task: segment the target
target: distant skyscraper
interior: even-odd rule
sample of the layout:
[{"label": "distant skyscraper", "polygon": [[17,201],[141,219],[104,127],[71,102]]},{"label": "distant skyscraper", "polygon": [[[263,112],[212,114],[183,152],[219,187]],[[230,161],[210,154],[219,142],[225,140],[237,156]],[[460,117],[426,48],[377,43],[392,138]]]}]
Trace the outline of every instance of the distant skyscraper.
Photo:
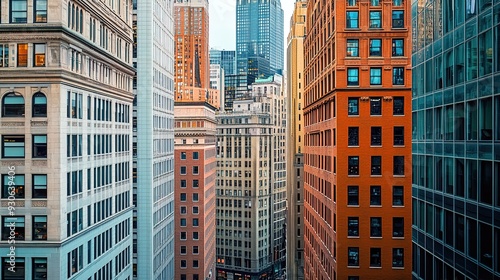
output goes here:
[{"label": "distant skyscraper", "polygon": [[137,69],[136,91],[134,124],[136,140],[133,147],[135,159],[134,167],[134,188],[136,200],[136,221],[134,247],[134,274],[139,280],[146,279],[162,280],[167,279],[174,279],[174,232],[175,228],[174,217],[174,110],[174,42],[173,1],[138,1],[134,6],[136,16],[134,23],[136,34],[136,45],[134,63]]},{"label": "distant skyscraper", "polygon": [[235,51],[222,50],[218,50],[212,49],[209,52],[210,60],[210,64],[216,64],[220,65],[222,69],[224,69],[225,74],[228,75],[236,74],[236,62]]},{"label": "distant skyscraper", "polygon": [[244,74],[237,74],[233,75],[225,75],[225,79],[224,83],[225,87],[224,92],[224,110],[229,111],[233,110],[233,101],[237,100],[247,96],[249,92],[248,87],[248,75]]},{"label": "distant skyscraper", "polygon": [[287,211],[287,273],[288,279],[300,280],[304,280],[304,213],[303,203],[304,199],[303,185],[304,179],[303,169],[304,163],[303,147],[304,143],[303,93],[304,89],[304,50],[303,46],[305,34],[306,1],[296,1],[295,8],[291,20],[290,32],[288,36],[287,59],[287,81],[288,111],[287,118],[288,130],[287,149],[288,157],[287,173],[294,175],[288,176],[287,191],[288,208]]},{"label": "distant skyscraper", "polygon": [[217,220],[216,232],[217,242],[217,279],[277,279],[284,274],[286,254],[286,229],[285,225],[286,215],[286,164],[285,160],[286,94],[282,90],[282,77],[277,75],[268,79],[256,81],[253,85],[251,98],[234,101],[232,112],[222,112],[217,115],[217,178],[216,182],[217,206],[216,216]]},{"label": "distant skyscraper", "polygon": [[253,57],[263,57],[269,61],[270,68],[272,73],[281,73],[284,68],[284,18],[280,0],[239,0],[236,6],[236,46],[237,68],[237,73],[248,73],[248,58]]},{"label": "distant skyscraper", "polygon": [[211,64],[210,67],[210,88],[218,90],[219,96],[219,109],[223,111],[224,109],[225,95],[225,74],[224,70],[220,65],[216,64]]},{"label": "distant skyscraper", "polygon": [[489,0],[467,0],[463,1],[413,1],[413,96],[413,125],[412,130],[413,166],[413,279],[500,279],[500,48],[500,2]]},{"label": "distant skyscraper", "polygon": [[1,234],[0,257],[1,265],[0,278],[12,280],[62,279],[132,279],[132,235],[131,228],[133,215],[132,198],[132,105],[133,99],[132,80],[135,72],[132,66],[132,46],[133,42],[131,2],[60,1],[56,0],[14,1],[0,0],[0,137],[1,141],[0,160],[1,197],[0,205]]}]

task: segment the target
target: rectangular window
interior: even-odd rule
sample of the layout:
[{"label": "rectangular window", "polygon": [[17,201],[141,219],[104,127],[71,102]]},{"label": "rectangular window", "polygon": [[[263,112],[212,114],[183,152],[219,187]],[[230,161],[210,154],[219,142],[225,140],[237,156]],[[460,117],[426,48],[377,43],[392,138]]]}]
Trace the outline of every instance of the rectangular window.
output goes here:
[{"label": "rectangular window", "polygon": [[193,202],[195,202],[199,201],[199,197],[198,193],[194,193],[193,192],[192,197]]},{"label": "rectangular window", "polygon": [[199,173],[199,167],[197,166],[193,166],[193,173],[194,175],[198,175]]},{"label": "rectangular window", "polygon": [[193,152],[193,159],[195,160],[199,159],[199,152]]},{"label": "rectangular window", "polygon": [[[39,23],[46,23],[47,21],[47,0],[35,0],[34,15],[34,22]],[[80,20],[83,21],[83,19]]]},{"label": "rectangular window", "polygon": [[357,0],[348,0],[347,2],[347,6],[352,6],[350,7],[354,6],[357,6]]},{"label": "rectangular window", "polygon": [[359,12],[357,11],[347,11],[346,14],[346,28],[359,28],[359,21],[358,23],[359,17]]},{"label": "rectangular window", "polygon": [[187,194],[185,193],[181,193],[180,196],[180,201],[183,202],[187,201]]},{"label": "rectangular window", "polygon": [[404,97],[394,97],[393,100],[393,115],[404,115]]},{"label": "rectangular window", "polygon": [[359,175],[359,157],[357,156],[349,156],[348,159],[348,175]]},{"label": "rectangular window", "polygon": [[180,174],[182,175],[186,175],[187,173],[187,167],[185,166],[181,166],[180,169]]},{"label": "rectangular window", "polygon": [[393,6],[401,6],[403,2],[403,0],[393,0],[392,3],[393,1]]},{"label": "rectangular window", "polygon": [[348,68],[347,71],[347,85],[350,86],[358,86],[359,84],[359,69],[357,68]]},{"label": "rectangular window", "polygon": [[348,217],[348,236],[359,236],[359,218],[357,217]]},{"label": "rectangular window", "polygon": [[193,214],[198,214],[199,212],[199,207],[197,206],[193,206],[192,209]]},{"label": "rectangular window", "polygon": [[348,115],[359,115],[359,98],[348,98]]},{"label": "rectangular window", "polygon": [[359,205],[359,187],[357,186],[348,186],[348,205]]},{"label": "rectangular window", "polygon": [[370,220],[370,236],[373,237],[382,237],[382,218],[380,217],[371,217]]},{"label": "rectangular window", "polygon": [[404,56],[404,39],[393,39],[392,42],[392,55],[393,57]]},{"label": "rectangular window", "polygon": [[32,258],[32,262],[33,280],[43,280],[47,279],[47,258]]},{"label": "rectangular window", "polygon": [[373,6],[380,6],[380,0],[370,0],[370,5]]},{"label": "rectangular window", "polygon": [[193,240],[198,240],[199,238],[199,232],[193,232]]},{"label": "rectangular window", "polygon": [[392,27],[395,28],[404,28],[404,11],[400,10],[395,10],[397,11],[392,11]]},{"label": "rectangular window", "polygon": [[370,98],[370,115],[382,115],[382,102],[380,97],[374,97]]},{"label": "rectangular window", "polygon": [[370,248],[370,267],[381,267],[381,248]]},{"label": "rectangular window", "polygon": [[187,254],[187,246],[183,246],[185,245],[181,246],[180,247],[180,254],[184,255]]},{"label": "rectangular window", "polygon": [[371,175],[381,175],[381,156],[372,156],[371,159]]},{"label": "rectangular window", "polygon": [[[25,258],[17,257],[16,255],[14,262],[15,269],[11,270],[9,269],[12,265],[10,264],[11,262],[10,258],[2,258],[2,276],[3,274],[2,280],[22,280],[26,279],[25,270]],[[43,278],[46,279],[48,278]]]},{"label": "rectangular window", "polygon": [[33,182],[32,181],[33,187],[32,193],[33,198],[47,198],[47,175],[38,175],[34,174],[32,178]]},{"label": "rectangular window", "polygon": [[34,44],[34,67],[41,67],[45,66],[46,60],[45,62],[46,52],[46,44]]},{"label": "rectangular window", "polygon": [[394,166],[393,174],[396,175],[404,175],[404,156],[394,156],[393,160]]},{"label": "rectangular window", "polygon": [[404,248],[393,248],[392,267],[404,267]]},{"label": "rectangular window", "polygon": [[2,175],[3,179],[2,178],[3,183],[2,198],[9,198],[9,196],[13,196],[16,198],[24,198],[25,196],[25,179],[24,175],[19,174],[9,175],[10,174],[8,174]]},{"label": "rectangular window", "polygon": [[32,157],[35,158],[47,158],[47,136],[45,135],[33,135],[33,153]]},{"label": "rectangular window", "polygon": [[24,135],[8,136],[3,135],[2,140],[2,157],[5,158],[24,158],[25,156],[25,139]]},{"label": "rectangular window", "polygon": [[381,204],[381,186],[371,186],[370,189],[370,205],[375,206],[380,206]]},{"label": "rectangular window", "polygon": [[197,218],[193,218],[192,220],[192,224],[194,227],[198,227],[199,225],[199,219]]},{"label": "rectangular window", "polygon": [[393,237],[404,237],[404,218],[402,217],[394,217],[393,220]]},{"label": "rectangular window", "polygon": [[394,67],[393,70],[393,85],[404,85],[404,67]]},{"label": "rectangular window", "polygon": [[381,146],[382,144],[382,128],[380,127],[371,127],[371,146]]},{"label": "rectangular window", "polygon": [[187,158],[186,153],[187,152],[181,152],[180,155],[181,160],[185,160]]},{"label": "rectangular window", "polygon": [[347,42],[347,57],[359,57],[359,40],[357,39],[348,39]]},{"label": "rectangular window", "polygon": [[27,0],[11,0],[10,3],[10,23],[27,23]]},{"label": "rectangular window", "polygon": [[359,266],[359,247],[348,247],[348,266]]},{"label": "rectangular window", "polygon": [[[18,44],[17,47],[17,66],[20,67],[27,67],[28,53],[28,44]],[[25,0],[24,2],[26,2]]]},{"label": "rectangular window", "polygon": [[394,127],[394,146],[404,146],[404,127]]},{"label": "rectangular window", "polygon": [[[3,226],[2,229],[2,240],[9,240],[11,236],[14,236],[15,241],[16,240],[25,240],[25,217],[23,216],[4,216],[2,219]],[[11,233],[11,227],[13,227],[13,233]],[[19,279],[23,279],[25,278],[21,278]]]},{"label": "rectangular window", "polygon": [[359,146],[359,128],[357,127],[349,127],[348,130],[348,146]]},{"label": "rectangular window", "polygon": [[196,179],[192,181],[192,187],[194,188],[198,188],[199,186],[199,180]]},{"label": "rectangular window", "polygon": [[8,67],[9,65],[9,45],[7,44],[0,44],[0,67]]},{"label": "rectangular window", "polygon": [[181,218],[180,221],[180,226],[183,227],[187,226],[187,222],[186,218]]},{"label": "rectangular window", "polygon": [[404,190],[403,186],[393,186],[393,206],[403,206],[404,204]]},{"label": "rectangular window", "polygon": [[370,39],[369,46],[369,56],[382,56],[382,40],[380,39]]},{"label": "rectangular window", "polygon": [[369,15],[370,17],[369,28],[382,28],[382,21],[381,23],[382,12],[380,11],[370,11]]},{"label": "rectangular window", "polygon": [[47,216],[33,216],[33,240],[47,240]]},{"label": "rectangular window", "polygon": [[180,187],[182,188],[186,188],[187,186],[187,181],[185,180],[181,180],[180,183]]},{"label": "rectangular window", "polygon": [[197,246],[193,246],[193,251],[192,249],[193,254],[199,254],[199,247]]}]

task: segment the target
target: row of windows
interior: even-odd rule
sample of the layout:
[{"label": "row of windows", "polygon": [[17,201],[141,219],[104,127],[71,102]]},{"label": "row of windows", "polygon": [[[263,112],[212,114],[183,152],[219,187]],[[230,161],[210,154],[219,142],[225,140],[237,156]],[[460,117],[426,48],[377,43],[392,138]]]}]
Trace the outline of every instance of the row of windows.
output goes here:
[{"label": "row of windows", "polygon": [[[355,67],[348,67],[347,70],[347,86],[360,86],[359,68]],[[392,76],[392,85],[404,85],[405,79],[404,75],[405,75],[404,67],[393,67]],[[382,85],[382,67],[370,67],[370,77],[369,79],[370,85]]]},{"label": "row of windows", "polygon": [[[181,231],[180,234],[180,240],[183,241],[187,240],[187,232],[183,231]],[[195,231],[196,232],[192,232],[192,240],[199,240],[199,232]]]},{"label": "row of windows", "polygon": [[27,0],[8,0],[9,6],[9,22],[18,24],[23,23],[27,23],[28,19],[28,7],[33,7],[33,23],[47,23],[47,0],[34,0],[29,6]]},{"label": "row of windows", "polygon": [[[346,11],[346,28],[358,29],[360,28],[359,23],[359,11],[351,10]],[[374,28],[378,29],[379,28],[383,28],[382,23],[382,11],[369,11],[369,27],[370,29]],[[404,10],[393,10],[392,13],[391,28],[405,28],[404,23]]]},{"label": "row of windows", "polygon": [[[192,221],[191,226],[196,227],[200,226],[199,225],[199,218],[192,218]],[[185,218],[181,218],[180,221],[180,226],[182,227],[186,227],[187,225],[187,219]]]},{"label": "row of windows", "polygon": [[[87,104],[86,108],[87,112],[87,119],[90,120],[92,115],[91,113],[93,107],[93,120],[104,121],[112,121],[112,100],[106,100],[96,97],[93,98],[94,102],[92,107],[92,100],[91,96],[87,96]],[[83,119],[83,95],[79,93],[68,91],[67,94],[67,118]],[[115,116],[114,121],[124,123],[129,123],[130,119],[130,107],[131,106],[115,102],[115,111],[114,109]]]},{"label": "row of windows", "polygon": [[[404,176],[405,174],[405,157],[403,156],[393,156],[393,175],[398,176]],[[348,175],[359,175],[359,160],[360,162],[359,156],[348,156]],[[377,159],[372,157],[372,169],[371,167],[372,172],[379,172],[376,170],[381,170],[381,166],[380,164],[377,168],[377,165],[373,165],[373,163],[380,163],[381,165],[381,158]]]},{"label": "row of windows", "polygon": [[[32,67],[42,67],[46,66],[46,43],[35,43],[31,44],[25,43],[16,43],[17,49],[17,55],[16,57],[17,67],[28,67],[29,61],[32,61]],[[15,50],[9,53],[9,44],[0,44],[0,67],[9,67],[10,53],[16,54]],[[33,52],[29,53],[29,47],[32,47],[32,51]]]},{"label": "row of windows", "polygon": [[[199,173],[199,166],[192,166],[192,174],[194,175],[198,175]],[[181,166],[180,169],[180,175],[187,175],[187,167],[185,166]]]},{"label": "row of windows", "polygon": [[[180,201],[182,202],[186,202],[187,200],[187,194],[185,193],[180,193]],[[197,193],[192,193],[192,201],[194,202],[198,202],[199,200],[199,194]]]},{"label": "row of windows", "polygon": [[[369,51],[368,56],[383,56],[383,43],[382,39],[369,39]],[[347,57],[360,57],[359,49],[360,49],[359,43],[359,39],[347,39],[347,54],[346,52]],[[399,57],[405,55],[404,50],[404,39],[392,39],[392,57]]]},{"label": "row of windows", "polygon": [[[192,187],[194,188],[198,188],[199,186],[199,181],[198,179],[194,179],[193,181],[192,179]],[[187,180],[181,180],[180,183],[180,187],[182,188],[186,188],[187,186]]]},{"label": "row of windows", "polygon": [[[2,117],[25,117],[25,103],[24,98],[21,94],[14,92],[10,92],[5,94],[2,100]],[[47,99],[45,95],[41,92],[36,92],[32,97],[32,117],[47,117]]]},{"label": "row of windows", "polygon": [[[382,237],[383,228],[382,223],[382,217],[370,217],[370,237]],[[404,237],[404,217],[393,217],[392,230],[392,237],[396,237],[399,238]],[[352,237],[359,237],[360,235],[359,229],[360,221],[359,217],[348,217],[348,223],[347,236]]]},{"label": "row of windows", "polygon": [[[199,159],[199,152],[193,152],[192,155],[192,159],[196,160]],[[187,153],[185,152],[181,152],[181,157],[180,155],[181,160],[186,160],[187,158]]]},{"label": "row of windows", "polygon": [[[400,268],[404,267],[404,248],[392,248],[392,267],[396,267]],[[370,258],[369,267],[381,267],[382,261],[382,248],[370,248]],[[360,267],[359,247],[348,247],[348,251],[347,255],[348,261],[348,266]],[[356,279],[349,275],[349,279]]]},{"label": "row of windows", "polygon": [[[25,135],[2,135],[2,158],[25,158]],[[32,158],[47,158],[47,135],[32,135]]]},{"label": "row of windows", "polygon": [[[2,240],[27,240],[25,231],[26,227],[25,222],[25,216],[3,216],[2,219]],[[32,225],[31,240],[47,240],[47,216],[42,215],[40,216],[32,216]]]},{"label": "row of windows", "polygon": [[[16,198],[25,198],[25,191],[26,187],[25,182],[25,174],[15,174],[15,176],[6,175],[2,175],[2,180],[3,184],[2,187],[2,198],[8,198],[9,196],[13,196]],[[47,198],[47,174],[33,174],[31,183],[32,185],[32,198]]]},{"label": "row of windows", "polygon": [[[370,130],[371,131],[370,138],[370,146],[382,146],[382,127],[371,127]],[[359,142],[360,134],[359,127],[348,127],[348,146],[359,147]],[[404,146],[404,127],[400,126],[394,126],[393,129],[393,146]]]},{"label": "row of windows", "polygon": [[[369,97],[370,107],[370,116],[382,116],[383,109],[382,97]],[[400,115],[404,115],[404,97],[392,97],[393,115],[396,116]],[[359,106],[360,98],[358,97],[348,97],[348,115],[352,116],[360,114]]]},{"label": "row of windows", "polygon": [[[180,213],[181,215],[185,215],[189,214],[187,212],[187,207],[185,206],[180,206]],[[197,206],[192,206],[192,214],[196,215],[199,214],[199,207]]]},{"label": "row of windows", "polygon": [[[16,256],[15,261],[15,270],[8,269],[12,267],[10,258],[2,258],[2,271],[3,279],[26,279],[29,277],[26,273],[26,258]],[[31,279],[36,280],[43,280],[47,279],[47,258],[31,258],[32,263],[31,266]]]},{"label": "row of windows", "polygon": [[[186,269],[187,267],[187,260],[183,259],[181,259],[180,264],[181,269]],[[198,268],[199,266],[199,261],[195,259],[196,260],[192,260],[192,268]]]},{"label": "row of windows", "polygon": [[[358,6],[360,2],[360,0],[347,0],[347,7],[351,7]],[[381,0],[369,0],[370,6],[376,6],[374,7],[381,6]],[[395,6],[402,6],[403,4],[403,0],[392,0],[392,5]]]},{"label": "row of windows", "polygon": [[[381,186],[370,186],[370,206],[382,206],[382,190]],[[404,186],[393,186],[392,191],[392,206],[404,206]],[[359,186],[348,186],[347,191],[347,205],[354,206],[359,206]]]}]

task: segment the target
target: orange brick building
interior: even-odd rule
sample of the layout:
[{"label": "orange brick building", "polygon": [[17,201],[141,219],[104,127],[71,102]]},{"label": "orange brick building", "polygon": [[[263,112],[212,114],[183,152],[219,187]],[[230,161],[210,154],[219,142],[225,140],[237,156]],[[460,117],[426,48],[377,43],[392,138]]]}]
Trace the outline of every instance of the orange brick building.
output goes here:
[{"label": "orange brick building", "polygon": [[305,76],[304,110],[305,149],[304,162],[304,222],[305,228],[304,239],[305,279],[411,279],[412,238],[411,233],[411,41],[410,2],[397,0],[358,0],[336,1],[310,0],[307,7],[307,36],[304,44]]}]

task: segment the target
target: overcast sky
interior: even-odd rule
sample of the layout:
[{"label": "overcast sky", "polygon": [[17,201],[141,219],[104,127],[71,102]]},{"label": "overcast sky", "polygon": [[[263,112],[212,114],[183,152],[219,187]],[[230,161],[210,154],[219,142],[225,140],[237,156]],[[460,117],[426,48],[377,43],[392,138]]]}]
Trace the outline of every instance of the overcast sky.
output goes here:
[{"label": "overcast sky", "polygon": [[[236,0],[209,0],[210,6],[210,15],[209,13],[210,21],[210,35],[209,33],[210,48],[218,49],[235,50],[236,42]],[[295,0],[281,0],[281,4],[284,11],[284,41],[286,46],[286,40],[289,30],[289,23]]]}]

